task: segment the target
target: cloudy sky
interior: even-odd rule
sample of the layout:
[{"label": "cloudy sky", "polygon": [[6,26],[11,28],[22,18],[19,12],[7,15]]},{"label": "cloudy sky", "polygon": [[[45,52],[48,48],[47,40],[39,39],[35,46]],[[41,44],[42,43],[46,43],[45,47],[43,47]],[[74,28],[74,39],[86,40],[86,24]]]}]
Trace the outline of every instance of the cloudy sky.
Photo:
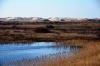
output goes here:
[{"label": "cloudy sky", "polygon": [[100,16],[100,8],[99,6],[100,0],[0,0],[0,17],[68,17],[83,18],[99,18]]}]

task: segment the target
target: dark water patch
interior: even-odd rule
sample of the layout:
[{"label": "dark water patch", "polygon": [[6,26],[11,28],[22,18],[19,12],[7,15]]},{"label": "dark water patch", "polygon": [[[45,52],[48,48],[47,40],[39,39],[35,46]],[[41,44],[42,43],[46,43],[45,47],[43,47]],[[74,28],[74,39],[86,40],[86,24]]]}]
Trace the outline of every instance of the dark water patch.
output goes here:
[{"label": "dark water patch", "polygon": [[22,63],[31,61],[35,62],[38,61],[36,62],[41,61],[42,61],[46,59],[48,60],[53,59],[59,56],[60,57],[68,57],[74,54],[74,52],[76,52],[81,48],[83,47],[79,46],[71,46],[67,44],[67,45],[60,42],[35,42],[31,43],[24,43],[26,44],[18,43],[20,44],[15,43],[11,44],[13,43],[7,44],[1,44],[0,47],[0,64],[4,66],[7,64],[11,64],[8,66],[11,66],[13,64],[13,66],[14,66],[13,62],[14,63],[19,62],[17,63],[21,62]]}]

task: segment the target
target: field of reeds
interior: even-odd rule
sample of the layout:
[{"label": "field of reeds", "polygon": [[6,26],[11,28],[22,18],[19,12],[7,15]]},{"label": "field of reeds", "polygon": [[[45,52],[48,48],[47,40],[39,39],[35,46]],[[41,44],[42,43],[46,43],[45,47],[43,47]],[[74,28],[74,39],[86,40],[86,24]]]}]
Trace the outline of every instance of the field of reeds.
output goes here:
[{"label": "field of reeds", "polygon": [[43,62],[45,63],[41,63],[38,65],[45,66],[100,66],[100,41],[85,41],[85,45],[82,45],[85,47],[79,51],[81,52],[76,53],[73,57],[69,57],[69,59],[61,59],[61,58],[53,60],[54,61],[50,61],[47,63]]},{"label": "field of reeds", "polygon": [[38,59],[38,58],[34,60],[30,60],[26,61],[24,60],[21,62],[14,63],[12,64],[17,65],[22,66],[20,65],[29,66],[100,66],[100,41],[90,40],[81,40],[83,39],[78,40],[80,39],[76,40],[75,39],[73,40],[63,41],[63,43],[69,45],[69,44],[73,46],[79,46],[81,49],[77,52],[75,52],[75,54],[69,57],[63,56],[62,58],[58,53],[56,58],[52,58],[50,59],[51,58],[44,60],[46,59],[42,60],[44,59]]}]

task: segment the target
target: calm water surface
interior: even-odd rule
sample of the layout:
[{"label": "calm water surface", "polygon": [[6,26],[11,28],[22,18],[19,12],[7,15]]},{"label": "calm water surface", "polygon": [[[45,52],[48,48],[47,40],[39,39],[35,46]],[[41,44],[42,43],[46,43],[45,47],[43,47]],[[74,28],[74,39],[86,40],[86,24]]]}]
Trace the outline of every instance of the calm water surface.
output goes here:
[{"label": "calm water surface", "polygon": [[62,43],[56,42],[36,42],[29,44],[30,43],[23,44],[19,43],[21,44],[14,44],[16,43],[10,44],[0,44],[0,66],[7,66],[5,65],[9,64],[9,66],[15,66],[14,63],[18,62],[22,62],[26,61],[31,60],[37,61],[47,59],[56,58],[60,56],[60,57],[64,57],[65,56],[66,58],[73,55],[76,51],[78,51],[80,47],[76,46],[70,46]]}]

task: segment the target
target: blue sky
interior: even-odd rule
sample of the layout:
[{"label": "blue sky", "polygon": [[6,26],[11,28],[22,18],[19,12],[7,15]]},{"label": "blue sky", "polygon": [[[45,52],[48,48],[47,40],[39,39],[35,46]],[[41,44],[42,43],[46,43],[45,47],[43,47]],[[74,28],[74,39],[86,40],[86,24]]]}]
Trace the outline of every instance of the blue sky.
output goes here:
[{"label": "blue sky", "polygon": [[100,16],[100,10],[99,3],[100,1],[98,0],[0,0],[0,17],[67,17],[82,18],[99,18]]}]

